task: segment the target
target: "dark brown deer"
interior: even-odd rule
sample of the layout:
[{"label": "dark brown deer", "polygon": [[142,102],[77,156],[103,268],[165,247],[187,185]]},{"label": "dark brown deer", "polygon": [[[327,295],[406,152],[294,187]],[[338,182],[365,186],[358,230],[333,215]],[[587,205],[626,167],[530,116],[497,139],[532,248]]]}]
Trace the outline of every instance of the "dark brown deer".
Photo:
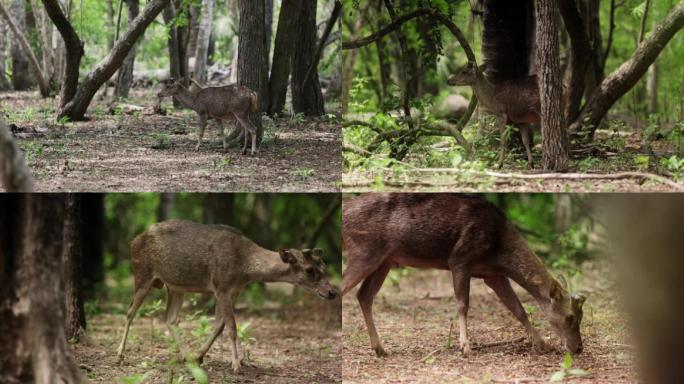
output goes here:
[{"label": "dark brown deer", "polygon": [[202,347],[196,358],[201,363],[208,350],[227,324],[232,348],[232,367],[235,372],[239,371],[241,362],[238,356],[236,324],[234,314],[233,301],[247,284],[254,282],[284,282],[301,286],[326,299],[334,299],[337,294],[325,276],[325,266],[321,258],[322,254],[320,249],[270,251],[261,247],[231,227],[223,225],[204,225],[187,221],[171,220],[155,224],[131,242],[131,259],[133,264],[135,292],[133,300],[128,311],[124,334],[117,355],[122,359],[130,326],[137,310],[152,287],[161,288],[166,285],[167,293],[166,323],[184,358],[188,357],[176,328],[184,294],[190,292],[200,292],[213,293],[216,298],[216,326],[212,335]]},{"label": "dark brown deer", "polygon": [[199,127],[198,140],[195,150],[199,150],[208,118],[212,118],[216,120],[221,134],[224,151],[228,145],[224,132],[223,121],[228,121],[236,119],[243,128],[244,142],[242,153],[246,153],[249,137],[252,137],[251,155],[256,154],[257,128],[249,121],[248,114],[258,110],[257,94],[247,87],[234,84],[224,86],[200,88],[196,91],[192,91],[185,87],[180,81],[172,79],[162,84],[162,88],[158,94],[158,98],[173,96],[185,107],[193,110],[199,115]]},{"label": "dark brown deer", "polygon": [[355,198],[343,204],[343,244],[346,249],[348,266],[343,274],[342,295],[348,293],[353,287],[362,282],[357,296],[369,334],[372,348],[379,357],[386,355],[374,324],[372,309],[373,301],[390,269],[403,266],[443,269],[451,272],[459,317],[460,347],[464,355],[470,352],[467,330],[470,278],[481,278],[496,293],[503,303],[523,325],[535,350],[542,352],[550,349],[531,324],[509,281],[513,280],[529,292],[536,300],[565,346],[572,353],[582,352],[580,326],[584,296],[572,295],[552,276],[539,259],[528,247],[516,228],[497,207],[483,199],[461,195],[447,194],[386,194],[368,193]]},{"label": "dark brown deer", "polygon": [[505,154],[506,141],[504,135],[506,124],[513,124],[519,129],[528,159],[528,167],[533,168],[533,162],[530,145],[533,141],[533,132],[530,125],[534,124],[539,128],[541,108],[537,79],[535,75],[519,79],[505,80],[495,84],[491,83],[482,73],[482,68],[478,71],[474,64],[469,63],[448,79],[448,84],[454,86],[459,85],[472,87],[474,93],[485,108],[497,118],[497,125],[501,135],[500,147],[499,166],[502,167]]}]

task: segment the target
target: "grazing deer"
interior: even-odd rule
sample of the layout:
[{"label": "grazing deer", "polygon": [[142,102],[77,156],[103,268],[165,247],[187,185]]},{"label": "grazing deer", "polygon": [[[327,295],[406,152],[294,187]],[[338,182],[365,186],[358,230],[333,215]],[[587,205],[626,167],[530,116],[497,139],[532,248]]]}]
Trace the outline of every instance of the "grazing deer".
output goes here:
[{"label": "grazing deer", "polygon": [[552,276],[539,259],[528,247],[516,228],[497,207],[481,198],[450,194],[378,194],[361,195],[343,204],[343,244],[347,251],[347,267],[343,274],[342,295],[348,293],[353,287],[362,282],[357,296],[369,334],[372,348],[378,356],[386,356],[373,321],[372,304],[390,269],[403,266],[443,269],[451,272],[459,319],[460,347],[464,355],[470,352],[467,330],[470,278],[481,278],[496,293],[503,303],[523,325],[535,350],[543,352],[548,350],[548,346],[531,324],[509,281],[513,280],[529,292],[536,300],[567,349],[573,353],[580,353],[583,347],[580,332],[584,296],[572,295]]},{"label": "grazing deer", "polygon": [[233,228],[225,225],[205,225],[187,221],[171,220],[155,224],[131,242],[131,259],[133,264],[135,292],[133,300],[128,311],[124,334],[118,350],[118,357],[122,359],[130,326],[137,310],[152,287],[161,288],[166,285],[167,292],[166,323],[183,356],[188,356],[176,328],[184,294],[190,292],[214,293],[216,300],[216,326],[211,336],[201,348],[197,356],[200,363],[213,343],[227,325],[232,351],[232,367],[235,372],[239,371],[241,362],[238,356],[236,324],[234,314],[233,301],[247,284],[254,282],[284,282],[301,286],[326,299],[333,299],[338,295],[325,276],[325,266],[321,258],[323,252],[319,249],[289,250],[272,251],[262,248]]},{"label": "grazing deer", "polygon": [[257,128],[249,121],[248,114],[258,110],[257,94],[247,87],[234,84],[224,86],[200,88],[196,91],[192,91],[187,88],[178,80],[172,79],[162,84],[162,88],[158,94],[158,98],[173,96],[185,107],[193,110],[199,115],[199,129],[198,140],[195,150],[199,150],[208,118],[214,118],[217,122],[221,134],[224,151],[228,145],[224,132],[223,121],[236,119],[243,128],[244,142],[242,153],[246,154],[249,136],[252,138],[251,155],[256,153]]},{"label": "grazing deer", "polygon": [[453,86],[457,85],[470,86],[478,99],[496,118],[501,137],[500,145],[499,166],[502,168],[505,154],[506,141],[504,135],[506,124],[513,123],[520,131],[527,156],[529,169],[533,167],[533,162],[530,145],[533,141],[533,133],[529,124],[535,124],[539,127],[541,112],[539,90],[536,76],[529,76],[521,79],[505,80],[499,83],[493,84],[482,74],[482,66],[479,70],[474,64],[470,63],[448,79],[448,84]]}]

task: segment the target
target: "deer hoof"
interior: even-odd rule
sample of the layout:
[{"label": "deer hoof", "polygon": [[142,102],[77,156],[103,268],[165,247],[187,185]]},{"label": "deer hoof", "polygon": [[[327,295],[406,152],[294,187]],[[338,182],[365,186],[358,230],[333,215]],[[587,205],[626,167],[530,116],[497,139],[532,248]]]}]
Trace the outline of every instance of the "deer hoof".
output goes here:
[{"label": "deer hoof", "polygon": [[380,344],[379,346],[375,347],[374,350],[376,354],[377,357],[384,357],[388,356],[388,354]]},{"label": "deer hoof", "polygon": [[472,352],[470,347],[469,343],[467,343],[461,346],[461,351],[463,356],[467,356]]}]

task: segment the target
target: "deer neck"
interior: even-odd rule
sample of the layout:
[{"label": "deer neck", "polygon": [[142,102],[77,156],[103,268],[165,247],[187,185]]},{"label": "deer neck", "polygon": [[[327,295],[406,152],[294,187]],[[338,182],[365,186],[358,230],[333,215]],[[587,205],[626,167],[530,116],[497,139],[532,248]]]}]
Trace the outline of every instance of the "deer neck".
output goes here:
[{"label": "deer neck", "polygon": [[271,251],[255,245],[248,258],[248,264],[246,268],[248,282],[283,282],[294,283],[294,279],[291,272],[289,264],[283,262],[278,252]]},{"label": "deer neck", "polygon": [[182,86],[179,91],[174,97],[185,107],[193,110],[197,110],[197,106],[196,99],[197,93],[194,93],[188,89]]},{"label": "deer neck", "polygon": [[496,94],[494,85],[482,74],[477,74],[475,80],[474,84],[472,86],[473,91],[478,100],[488,108],[490,109],[494,106],[492,105]]}]

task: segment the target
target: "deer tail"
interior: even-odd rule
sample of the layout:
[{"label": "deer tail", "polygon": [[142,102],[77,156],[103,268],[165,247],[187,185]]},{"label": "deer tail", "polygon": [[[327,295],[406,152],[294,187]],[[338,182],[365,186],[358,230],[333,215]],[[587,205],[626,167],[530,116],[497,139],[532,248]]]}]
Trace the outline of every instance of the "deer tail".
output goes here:
[{"label": "deer tail", "polygon": [[256,112],[258,109],[258,98],[256,92],[254,92],[252,91],[250,95],[250,102],[251,100],[250,107],[250,112]]}]

